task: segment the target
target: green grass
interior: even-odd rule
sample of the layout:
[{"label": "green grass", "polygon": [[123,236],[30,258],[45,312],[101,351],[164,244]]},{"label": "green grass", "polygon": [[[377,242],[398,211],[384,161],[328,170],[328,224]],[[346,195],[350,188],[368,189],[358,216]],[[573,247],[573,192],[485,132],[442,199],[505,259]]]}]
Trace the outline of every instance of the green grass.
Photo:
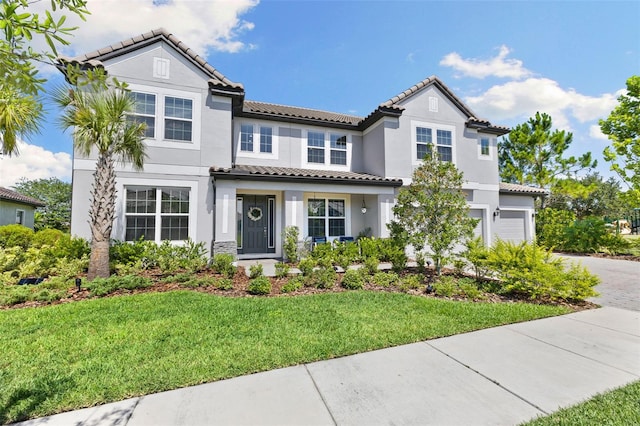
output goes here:
[{"label": "green grass", "polygon": [[39,308],[0,311],[0,423],[20,420],[171,389],[307,362],[351,354],[499,325],[566,313],[566,308],[517,303],[499,304],[455,302],[391,293],[355,292],[294,297],[252,298],[228,298],[193,292],[180,291],[98,299]]},{"label": "green grass", "polygon": [[640,380],[626,386],[598,395],[583,403],[564,409],[545,417],[538,418],[524,425],[528,426],[575,425],[615,425],[623,426],[640,424]]}]

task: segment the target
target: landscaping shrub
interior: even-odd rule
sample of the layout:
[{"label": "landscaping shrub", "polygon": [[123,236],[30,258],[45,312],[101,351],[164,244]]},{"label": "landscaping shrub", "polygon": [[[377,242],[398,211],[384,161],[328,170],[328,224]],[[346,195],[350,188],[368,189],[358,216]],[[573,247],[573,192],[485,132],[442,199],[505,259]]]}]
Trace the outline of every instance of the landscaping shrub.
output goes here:
[{"label": "landscaping shrub", "polygon": [[235,258],[233,254],[225,253],[221,253],[214,255],[212,262],[212,268],[218,273],[223,275],[228,278],[233,278],[236,272],[237,268],[233,264]]},{"label": "landscaping shrub", "polygon": [[458,286],[454,277],[446,275],[443,275],[438,277],[438,278],[433,284],[434,293],[439,296],[444,297],[451,297],[458,294]]},{"label": "landscaping shrub", "polygon": [[310,276],[313,271],[313,270],[316,265],[316,260],[312,258],[308,257],[308,258],[301,259],[298,265],[298,270],[299,268],[303,276]]},{"label": "landscaping shrub", "polygon": [[304,278],[301,276],[297,276],[292,278],[286,283],[282,286],[281,291],[283,293],[288,293],[296,291],[302,288],[304,284]]},{"label": "landscaping shrub", "polygon": [[329,242],[316,244],[311,253],[311,257],[319,261],[322,259],[327,259],[332,263],[334,255],[333,250],[333,245]]},{"label": "landscaping shrub", "polygon": [[466,244],[466,249],[461,255],[473,266],[476,278],[479,279],[486,277],[488,272],[488,265],[487,265],[489,254],[489,250],[486,246],[481,236],[473,239],[468,240]]},{"label": "landscaping shrub", "polygon": [[263,295],[271,293],[271,283],[269,279],[265,276],[261,276],[250,281],[248,288],[248,293],[255,295]]},{"label": "landscaping shrub", "polygon": [[186,281],[180,283],[180,286],[184,287],[193,288],[213,286],[217,285],[217,281],[215,277],[194,277]]},{"label": "landscaping shrub", "polygon": [[84,257],[88,257],[90,253],[90,246],[88,241],[82,238],[73,237],[69,234],[65,234],[56,241],[53,252],[54,252],[56,257],[61,258],[76,259],[80,259]]},{"label": "landscaping shrub", "polygon": [[536,211],[536,239],[539,244],[549,248],[564,246],[566,235],[564,230],[576,220],[575,214],[569,211],[550,208],[546,208]]},{"label": "landscaping shrub", "polygon": [[371,257],[379,259],[383,258],[383,254],[381,248],[382,240],[371,237],[364,237],[357,240],[360,247],[360,252],[361,258],[365,259]]},{"label": "landscaping shrub", "polygon": [[404,249],[399,248],[395,247],[393,251],[390,252],[389,256],[389,260],[392,264],[392,270],[397,273],[399,273],[406,269],[408,259]]},{"label": "landscaping shrub", "polygon": [[373,276],[372,281],[375,285],[382,287],[388,287],[392,285],[397,282],[398,282],[399,278],[398,274],[394,272],[385,272],[379,271]]},{"label": "landscaping shrub", "polygon": [[180,270],[184,270],[192,272],[197,272],[205,268],[207,264],[206,252],[203,242],[199,243],[195,243],[191,239],[187,239],[182,245],[175,245],[170,241],[165,240],[160,245],[156,246],[155,255],[157,265],[163,273],[172,273]]},{"label": "landscaping shrub", "polygon": [[307,278],[305,281],[306,285],[322,289],[328,289],[333,288],[336,282],[337,278],[337,274],[333,268],[334,267],[320,267],[320,268],[313,270],[311,274]]},{"label": "landscaping shrub", "polygon": [[379,260],[373,257],[369,257],[365,259],[363,267],[364,268],[364,272],[368,274],[369,275],[373,275],[378,272]]},{"label": "landscaping shrub", "polygon": [[16,247],[20,247],[23,249],[27,249],[31,244],[34,235],[34,231],[27,227],[17,224],[0,226],[0,247],[5,248]]},{"label": "landscaping shrub", "polygon": [[275,274],[277,278],[283,278],[287,277],[290,271],[290,266],[282,262],[277,262],[275,265]]},{"label": "landscaping shrub", "polygon": [[156,243],[152,241],[141,239],[129,242],[114,240],[110,247],[110,261],[113,266],[114,264],[114,270],[116,265],[130,265],[139,261],[145,269],[156,265],[156,261],[154,257]]},{"label": "landscaping shrub", "polygon": [[591,274],[584,268],[574,265],[566,269],[564,260],[553,255],[551,251],[531,243],[522,243],[518,244],[498,240],[491,249],[488,260],[488,264],[495,273],[501,284],[501,293],[515,292],[524,294],[533,299],[541,298],[582,300],[597,295],[593,288],[600,281],[597,277]]},{"label": "landscaping shrub", "polygon": [[227,278],[217,278],[214,283],[214,287],[220,290],[232,290],[233,288],[233,282],[231,279]]},{"label": "landscaping shrub", "polygon": [[287,226],[284,231],[284,240],[283,249],[285,258],[287,262],[293,263],[297,262],[299,258],[298,247],[299,235],[299,231],[298,227],[294,226]]},{"label": "landscaping shrub", "polygon": [[594,253],[599,251],[608,232],[605,226],[604,220],[597,218],[588,218],[581,220],[577,220],[565,228],[565,233],[564,244],[557,246],[557,249],[564,251],[582,253]]},{"label": "landscaping shrub", "polygon": [[256,263],[255,265],[251,265],[249,269],[250,271],[250,275],[249,275],[251,279],[257,278],[264,275],[264,272],[263,265]]},{"label": "landscaping shrub", "polygon": [[108,278],[97,278],[92,281],[82,284],[88,290],[91,297],[98,297],[107,295],[121,289],[131,290],[148,287],[152,285],[152,281],[147,278],[136,275],[129,275],[125,276],[112,276]]},{"label": "landscaping shrub", "polygon": [[[603,238],[601,242],[601,250],[607,254],[616,255],[628,253],[632,247],[632,243],[619,234],[607,233]],[[636,244],[640,243],[640,239],[636,240]]]},{"label": "landscaping shrub", "polygon": [[473,300],[482,299],[483,295],[482,291],[478,287],[478,285],[476,281],[470,278],[461,278],[457,280],[457,285],[460,293],[466,296],[468,299]]},{"label": "landscaping shrub", "polygon": [[[347,266],[360,260],[360,249],[358,243],[349,241],[342,242],[337,239],[334,243],[334,256],[338,262],[338,258],[342,258],[342,262],[344,263],[348,262]],[[339,263],[338,263],[341,267],[343,266]],[[343,269],[347,269],[343,267]]]},{"label": "landscaping shrub", "polygon": [[424,286],[423,281],[423,277],[420,275],[408,275],[399,280],[398,288],[405,292],[411,290],[415,290],[419,289]]},{"label": "landscaping shrub", "polygon": [[352,263],[351,259],[346,255],[338,255],[335,260],[336,264],[342,268],[344,272],[345,271],[349,269],[349,267]]},{"label": "landscaping shrub", "polygon": [[350,269],[345,272],[343,276],[341,285],[345,288],[352,290],[356,290],[364,288],[365,282],[364,275],[358,270]]},{"label": "landscaping shrub", "polygon": [[31,242],[31,246],[38,248],[45,246],[55,246],[58,240],[60,240],[66,234],[58,229],[44,229],[39,231],[34,234]]}]

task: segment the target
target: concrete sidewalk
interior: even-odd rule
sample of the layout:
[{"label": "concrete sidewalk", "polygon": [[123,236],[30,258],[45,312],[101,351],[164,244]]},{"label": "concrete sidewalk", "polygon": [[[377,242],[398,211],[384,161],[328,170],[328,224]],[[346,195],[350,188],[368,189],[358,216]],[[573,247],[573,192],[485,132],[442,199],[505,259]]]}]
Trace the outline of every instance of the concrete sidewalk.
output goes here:
[{"label": "concrete sidewalk", "polygon": [[21,423],[25,425],[128,425],[374,425],[381,424],[512,425],[584,400],[596,394],[640,379],[640,312],[606,307],[563,316],[504,326],[459,335],[272,371],[151,395]]}]

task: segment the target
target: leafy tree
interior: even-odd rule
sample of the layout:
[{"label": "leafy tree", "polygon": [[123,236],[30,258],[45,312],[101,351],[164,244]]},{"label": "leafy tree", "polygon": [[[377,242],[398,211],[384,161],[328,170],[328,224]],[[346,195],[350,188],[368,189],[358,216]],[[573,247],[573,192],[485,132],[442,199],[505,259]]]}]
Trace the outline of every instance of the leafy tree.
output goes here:
[{"label": "leafy tree", "polygon": [[145,124],[127,119],[127,112],[134,110],[134,103],[125,85],[114,80],[111,86],[94,83],[81,90],[75,90],[67,88],[59,88],[54,95],[54,100],[63,110],[60,122],[64,129],[73,128],[74,148],[88,157],[92,151],[97,153],[96,169],[91,193],[90,224],[92,237],[88,279],[109,276],[109,246],[115,211],[115,200],[116,196],[114,164],[117,158],[123,162],[130,162],[136,170],[142,169],[145,156],[143,139],[144,139]]},{"label": "leafy tree", "polygon": [[47,205],[37,208],[35,216],[35,224],[34,229],[37,231],[46,228],[58,229],[65,232],[69,230],[71,205],[71,196],[72,188],[70,183],[64,182],[57,178],[28,180],[23,177],[13,188],[18,192],[35,198],[42,201]]},{"label": "leafy tree", "polygon": [[469,208],[462,190],[463,175],[451,162],[439,161],[436,152],[432,150],[432,154],[427,154],[422,163],[413,173],[412,184],[399,190],[398,201],[393,209],[395,217],[389,226],[393,239],[405,241],[415,249],[417,255],[427,255],[433,259],[437,274],[440,274],[442,265],[448,260],[455,245],[471,237],[476,221],[469,217]]},{"label": "leafy tree", "polygon": [[612,146],[605,148],[604,153],[605,159],[611,163],[611,170],[615,171],[629,186],[636,194],[637,198],[640,193],[640,76],[632,76],[627,81],[627,93],[618,97],[618,104],[610,114],[608,118],[599,122],[602,131],[612,142]]},{"label": "leafy tree", "polygon": [[[19,135],[26,136],[38,131],[42,113],[42,103],[39,97],[45,81],[38,73],[36,63],[53,63],[57,54],[57,45],[68,45],[67,38],[77,27],[65,27],[66,16],[62,15],[58,17],[59,11],[69,11],[84,19],[89,12],[86,8],[87,0],[51,0],[51,11],[46,10],[44,15],[29,11],[31,0],[3,0],[0,6],[0,32],[5,36],[0,39],[0,138],[2,142],[1,152],[8,155],[17,154],[17,139]],[[30,45],[34,38],[43,38],[50,50],[39,52],[34,50]]]},{"label": "leafy tree", "polygon": [[530,185],[540,188],[551,189],[562,177],[571,177],[581,170],[595,167],[598,161],[592,160],[590,151],[577,158],[573,156],[566,158],[562,157],[572,142],[572,133],[556,129],[552,131],[552,118],[548,114],[536,112],[535,117],[531,117],[528,121],[515,127],[510,133],[508,137],[502,139],[498,147],[500,175],[504,181],[524,185]]},{"label": "leafy tree", "polygon": [[[551,208],[571,211],[578,219],[582,219],[593,216],[598,217],[608,216],[614,218],[623,217],[632,207],[627,201],[618,181],[612,177],[606,181],[596,172],[587,175],[580,179],[566,179],[558,182],[554,191],[549,197],[546,206]],[[566,186],[570,186],[573,190],[569,191],[561,190]]]}]

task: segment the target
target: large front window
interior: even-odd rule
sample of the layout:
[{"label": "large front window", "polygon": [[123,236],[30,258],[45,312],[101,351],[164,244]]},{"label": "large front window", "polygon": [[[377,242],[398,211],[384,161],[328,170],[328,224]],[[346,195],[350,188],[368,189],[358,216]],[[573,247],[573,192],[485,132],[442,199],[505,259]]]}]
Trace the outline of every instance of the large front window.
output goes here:
[{"label": "large front window", "polygon": [[125,241],[134,241],[140,239],[155,241],[168,240],[174,241],[185,240],[189,237],[189,228],[190,190],[186,188],[169,188],[135,187],[131,186],[125,188],[125,220],[126,224],[125,235]]},{"label": "large front window", "polygon": [[308,235],[314,237],[333,237],[344,236],[346,232],[346,207],[345,200],[339,199],[308,199]]}]

